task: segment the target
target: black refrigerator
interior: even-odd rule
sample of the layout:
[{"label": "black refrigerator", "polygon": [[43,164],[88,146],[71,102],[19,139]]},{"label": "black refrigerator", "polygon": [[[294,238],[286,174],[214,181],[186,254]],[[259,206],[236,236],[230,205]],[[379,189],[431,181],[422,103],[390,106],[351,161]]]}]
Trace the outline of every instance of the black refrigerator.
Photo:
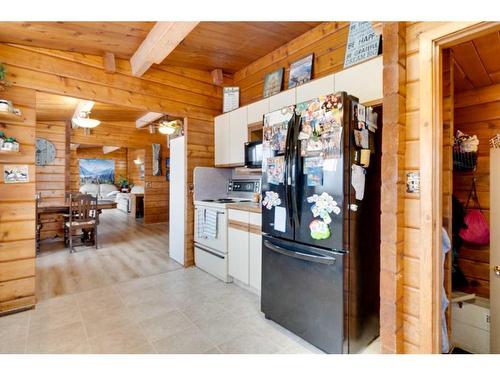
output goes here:
[{"label": "black refrigerator", "polygon": [[355,97],[340,91],[264,115],[262,182],[262,275],[261,308],[266,317],[278,323],[327,353],[355,353],[360,351],[379,335],[380,218],[380,111],[360,105]]}]

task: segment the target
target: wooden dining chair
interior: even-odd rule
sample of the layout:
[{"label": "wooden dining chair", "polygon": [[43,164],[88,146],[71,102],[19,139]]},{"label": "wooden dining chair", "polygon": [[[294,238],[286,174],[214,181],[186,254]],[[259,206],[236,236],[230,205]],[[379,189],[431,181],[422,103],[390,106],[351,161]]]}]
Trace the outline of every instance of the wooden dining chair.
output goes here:
[{"label": "wooden dining chair", "polygon": [[76,231],[81,230],[83,234],[81,236],[81,245],[85,246],[91,243],[98,249],[97,232],[98,220],[97,197],[93,197],[89,194],[73,193],[69,195],[68,203],[69,207],[69,213],[67,222],[65,224],[65,242],[69,242],[70,253],[74,252],[73,239],[74,235],[73,232]]},{"label": "wooden dining chair", "polygon": [[36,247],[36,254],[37,256],[40,252],[41,230],[42,229],[41,218],[39,210],[40,205],[41,201],[41,193],[39,192],[35,194],[35,200],[36,206],[35,204],[36,214],[36,233],[35,237]]}]

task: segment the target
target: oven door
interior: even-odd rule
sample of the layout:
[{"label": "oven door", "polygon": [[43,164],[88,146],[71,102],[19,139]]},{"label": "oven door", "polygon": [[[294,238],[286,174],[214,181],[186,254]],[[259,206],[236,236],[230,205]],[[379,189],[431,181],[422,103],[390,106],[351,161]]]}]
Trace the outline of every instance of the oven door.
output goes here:
[{"label": "oven door", "polygon": [[[227,216],[225,210],[218,210],[215,208],[211,207],[195,206],[195,210],[194,241],[208,248],[216,250],[216,251],[224,254],[227,253]],[[217,210],[217,234],[215,238],[207,238],[201,235],[198,230],[198,212],[203,209],[212,210]]]}]

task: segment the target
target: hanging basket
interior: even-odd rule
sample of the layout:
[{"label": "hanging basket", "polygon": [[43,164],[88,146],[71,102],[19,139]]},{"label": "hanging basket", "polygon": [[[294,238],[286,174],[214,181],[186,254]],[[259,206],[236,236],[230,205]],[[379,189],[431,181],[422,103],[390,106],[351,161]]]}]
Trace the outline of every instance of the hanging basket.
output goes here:
[{"label": "hanging basket", "polygon": [[462,152],[458,147],[454,147],[453,152],[453,169],[457,171],[475,171],[477,164],[477,156],[478,158],[477,152]]}]

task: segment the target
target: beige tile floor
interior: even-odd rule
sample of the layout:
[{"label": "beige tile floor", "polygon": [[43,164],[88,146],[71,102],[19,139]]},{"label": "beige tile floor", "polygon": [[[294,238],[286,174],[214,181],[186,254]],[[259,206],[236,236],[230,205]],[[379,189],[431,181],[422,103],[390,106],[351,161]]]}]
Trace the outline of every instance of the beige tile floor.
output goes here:
[{"label": "beige tile floor", "polygon": [[[11,315],[0,317],[0,353],[243,353],[269,353],[300,354],[321,353],[322,352],[280,326],[264,318],[259,307],[259,297],[233,284],[226,284],[196,268],[184,269],[168,258],[166,226],[145,226],[124,221],[117,212],[106,215],[104,225],[108,226],[98,251],[82,249],[70,255],[65,251],[55,251],[37,259],[37,279],[40,285],[37,291],[39,302],[35,309]],[[366,353],[379,353],[379,345],[377,341],[367,349]],[[81,280],[93,280],[85,283]]]},{"label": "beige tile floor", "polygon": [[260,311],[258,297],[234,284],[225,284],[196,268],[176,270],[149,277],[140,278],[83,292],[47,299],[38,304],[36,309],[0,318],[0,352],[5,353],[256,353],[320,353],[320,351],[278,325],[265,319]]}]

